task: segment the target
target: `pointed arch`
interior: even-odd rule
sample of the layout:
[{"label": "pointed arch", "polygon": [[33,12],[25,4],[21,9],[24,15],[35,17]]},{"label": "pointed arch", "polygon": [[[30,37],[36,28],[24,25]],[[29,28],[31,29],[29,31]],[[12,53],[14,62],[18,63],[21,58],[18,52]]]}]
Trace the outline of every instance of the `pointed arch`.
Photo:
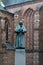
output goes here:
[{"label": "pointed arch", "polygon": [[29,8],[28,9],[27,8],[23,14],[23,18],[27,12],[28,10],[30,12],[31,10],[34,14],[33,10],[34,11],[33,9]]},{"label": "pointed arch", "polygon": [[41,10],[42,8],[43,10],[43,4],[39,9],[39,13]]},{"label": "pointed arch", "polygon": [[[25,24],[27,31],[27,33],[26,33],[26,49],[33,50],[33,48],[34,46],[33,46],[33,42],[35,41],[33,39],[34,39],[34,31],[33,30],[34,30],[34,24],[33,24],[33,21],[34,21],[34,10],[30,8],[29,8],[24,12],[23,17],[24,17],[24,24]],[[28,62],[28,60],[26,60],[26,63],[28,63],[28,65],[31,65],[33,61],[31,57],[34,57],[32,56],[32,53],[29,54],[29,53],[26,54],[26,58],[28,59],[29,56],[29,61],[31,59],[31,61]],[[28,57],[27,57],[28,54]],[[31,56],[30,56],[31,55]]]},{"label": "pointed arch", "polygon": [[5,28],[6,38],[6,42],[8,42],[8,31],[9,21],[7,17],[4,18],[5,22]]},{"label": "pointed arch", "polygon": [[32,39],[33,35],[33,24],[34,14],[34,10],[30,8],[29,8],[24,12],[23,16],[24,20],[24,23],[27,29],[26,38],[26,48],[31,49],[32,49],[33,43],[32,44],[33,38]]}]

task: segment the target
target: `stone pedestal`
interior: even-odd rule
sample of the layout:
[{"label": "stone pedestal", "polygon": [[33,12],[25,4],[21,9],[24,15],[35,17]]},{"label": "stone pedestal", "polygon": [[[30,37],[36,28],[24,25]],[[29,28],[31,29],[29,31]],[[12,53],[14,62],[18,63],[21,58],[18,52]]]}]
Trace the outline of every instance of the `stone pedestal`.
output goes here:
[{"label": "stone pedestal", "polygon": [[15,54],[15,65],[26,65],[26,56],[25,49],[16,49]]}]

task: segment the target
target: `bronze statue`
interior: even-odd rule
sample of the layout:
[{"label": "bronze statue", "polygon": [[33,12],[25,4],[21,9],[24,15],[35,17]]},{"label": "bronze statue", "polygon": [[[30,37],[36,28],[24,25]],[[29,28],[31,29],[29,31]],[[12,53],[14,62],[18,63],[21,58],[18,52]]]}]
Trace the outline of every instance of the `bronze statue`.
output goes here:
[{"label": "bronze statue", "polygon": [[16,48],[25,48],[25,38],[24,33],[26,33],[26,29],[23,23],[23,20],[20,20],[19,24],[17,25],[15,29],[16,37]]}]

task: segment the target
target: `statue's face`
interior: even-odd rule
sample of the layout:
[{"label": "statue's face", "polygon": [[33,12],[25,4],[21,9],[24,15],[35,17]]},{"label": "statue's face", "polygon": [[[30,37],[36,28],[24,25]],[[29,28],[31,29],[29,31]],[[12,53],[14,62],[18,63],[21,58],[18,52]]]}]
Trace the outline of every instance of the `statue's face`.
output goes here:
[{"label": "statue's face", "polygon": [[21,20],[19,23],[19,24],[22,28],[23,23]]}]

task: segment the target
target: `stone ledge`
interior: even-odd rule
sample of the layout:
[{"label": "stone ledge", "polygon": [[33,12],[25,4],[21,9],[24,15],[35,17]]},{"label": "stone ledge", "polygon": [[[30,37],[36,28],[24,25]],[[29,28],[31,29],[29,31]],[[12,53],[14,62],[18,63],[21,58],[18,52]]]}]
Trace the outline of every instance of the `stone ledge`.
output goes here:
[{"label": "stone ledge", "polygon": [[31,50],[27,49],[26,51],[25,49],[26,53],[33,53],[38,52],[39,53],[43,53],[43,50]]}]

